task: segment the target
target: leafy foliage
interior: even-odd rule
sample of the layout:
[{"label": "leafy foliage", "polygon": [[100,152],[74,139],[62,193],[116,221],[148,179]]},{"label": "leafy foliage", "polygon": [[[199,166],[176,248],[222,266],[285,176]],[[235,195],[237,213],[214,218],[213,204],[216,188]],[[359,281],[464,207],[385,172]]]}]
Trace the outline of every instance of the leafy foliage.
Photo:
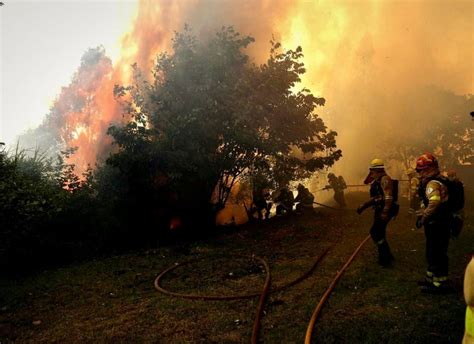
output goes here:
[{"label": "leafy foliage", "polygon": [[65,163],[64,159],[71,151],[65,152],[55,160],[46,157],[37,151],[32,154],[18,149],[12,154],[8,154],[4,149],[0,149],[0,215],[0,260],[2,267],[14,268],[20,266],[28,266],[32,267],[47,260],[51,261],[57,258],[72,258],[77,252],[88,236],[95,236],[90,221],[94,206],[92,194],[92,173],[88,171],[81,180],[74,173],[74,166]]},{"label": "leafy foliage", "polygon": [[264,170],[276,184],[285,184],[292,180],[307,176],[312,172],[331,165],[341,157],[341,151],[337,150],[335,141],[336,133],[327,129],[315,112],[316,107],[324,105],[325,99],[313,96],[307,88],[295,93],[295,88],[305,70],[302,61],[302,48],[281,52],[280,44],[272,42],[268,62],[259,66],[251,63],[243,50],[254,41],[252,37],[242,37],[231,28],[224,28],[209,39],[200,41],[185,28],[184,32],[175,34],[172,54],[161,54],[157,59],[151,82],[146,80],[136,66],[133,86],[116,86],[115,94],[125,105],[128,122],[122,126],[113,126],[108,130],[120,150],[109,158],[108,163],[133,179],[132,183],[146,195],[160,191],[156,181],[163,180],[177,199],[176,206],[193,217],[212,223],[214,213],[224,207],[234,185],[242,175]]}]

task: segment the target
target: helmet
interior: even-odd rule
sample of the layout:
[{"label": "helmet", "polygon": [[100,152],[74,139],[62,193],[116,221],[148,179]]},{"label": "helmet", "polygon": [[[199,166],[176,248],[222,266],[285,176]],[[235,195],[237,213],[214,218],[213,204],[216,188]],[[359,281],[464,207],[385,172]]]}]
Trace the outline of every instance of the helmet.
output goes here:
[{"label": "helmet", "polygon": [[372,160],[370,164],[370,169],[384,169],[384,163],[382,159],[381,159],[376,158]]},{"label": "helmet", "polygon": [[327,177],[329,178],[333,178],[337,176],[333,173],[328,173]]},{"label": "helmet", "polygon": [[420,171],[435,167],[436,168],[438,168],[438,161],[431,153],[427,152],[422,155],[416,160],[416,171]]}]

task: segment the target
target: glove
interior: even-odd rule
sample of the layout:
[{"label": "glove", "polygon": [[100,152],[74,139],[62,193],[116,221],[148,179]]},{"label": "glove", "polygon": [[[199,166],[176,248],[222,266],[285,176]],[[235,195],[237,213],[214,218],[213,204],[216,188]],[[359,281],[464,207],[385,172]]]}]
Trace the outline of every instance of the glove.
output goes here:
[{"label": "glove", "polygon": [[356,212],[360,215],[363,211],[364,210],[362,205],[360,205],[356,210]]},{"label": "glove", "polygon": [[416,228],[418,228],[418,229],[422,227],[424,224],[424,218],[422,216],[418,216],[420,217],[417,217],[416,224]]}]

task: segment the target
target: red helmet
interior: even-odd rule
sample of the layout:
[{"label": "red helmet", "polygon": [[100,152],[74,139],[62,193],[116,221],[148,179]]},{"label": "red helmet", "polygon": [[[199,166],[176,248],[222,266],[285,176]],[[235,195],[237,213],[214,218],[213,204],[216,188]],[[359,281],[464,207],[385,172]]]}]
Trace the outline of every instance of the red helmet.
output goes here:
[{"label": "red helmet", "polygon": [[420,156],[416,161],[416,170],[419,171],[428,169],[433,167],[438,168],[438,162],[436,158],[430,153],[427,152]]}]

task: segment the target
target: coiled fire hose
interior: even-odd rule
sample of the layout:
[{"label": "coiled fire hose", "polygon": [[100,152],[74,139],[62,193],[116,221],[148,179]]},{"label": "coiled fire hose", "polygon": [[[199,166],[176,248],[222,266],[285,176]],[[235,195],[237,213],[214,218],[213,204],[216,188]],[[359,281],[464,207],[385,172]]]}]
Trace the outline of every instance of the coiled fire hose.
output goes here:
[{"label": "coiled fire hose", "polygon": [[164,289],[161,285],[163,279],[165,275],[179,267],[199,261],[206,258],[197,258],[180,263],[176,263],[164,270],[156,277],[154,285],[157,290],[162,293],[170,296],[188,299],[212,301],[226,301],[253,298],[259,296],[259,302],[255,319],[253,325],[251,344],[255,344],[258,342],[258,338],[262,316],[266,299],[269,293],[277,292],[295,285],[306,279],[313,271],[334,245],[333,244],[322,252],[315,260],[312,266],[306,272],[289,283],[270,289],[271,279],[270,269],[267,262],[262,258],[254,256],[232,254],[236,257],[251,259],[259,261],[264,267],[266,274],[264,286],[261,293],[255,293],[231,295],[205,295],[178,293]]},{"label": "coiled fire hose", "polygon": [[[161,272],[155,280],[155,288],[160,292],[167,295],[187,299],[214,301],[225,301],[254,298],[260,295],[256,316],[253,325],[251,344],[257,344],[261,321],[263,313],[265,301],[269,294],[288,288],[301,282],[307,278],[315,269],[328,252],[335,246],[334,242],[331,246],[324,250],[322,254],[317,257],[310,269],[303,274],[292,281],[276,288],[270,289],[271,280],[270,269],[267,262],[262,258],[254,256],[242,255],[231,255],[236,257],[258,260],[264,267],[266,274],[264,286],[261,293],[255,293],[231,295],[205,295],[178,293],[164,289],[161,285],[164,276],[179,267],[193,263],[204,259],[204,257],[190,260],[180,263],[176,263]],[[305,344],[310,344],[313,331],[316,322],[324,305],[340,278],[355,258],[366,242],[370,239],[370,234],[362,241],[346,262],[338,272],[318,303],[313,313],[307,328],[305,338]]]}]

